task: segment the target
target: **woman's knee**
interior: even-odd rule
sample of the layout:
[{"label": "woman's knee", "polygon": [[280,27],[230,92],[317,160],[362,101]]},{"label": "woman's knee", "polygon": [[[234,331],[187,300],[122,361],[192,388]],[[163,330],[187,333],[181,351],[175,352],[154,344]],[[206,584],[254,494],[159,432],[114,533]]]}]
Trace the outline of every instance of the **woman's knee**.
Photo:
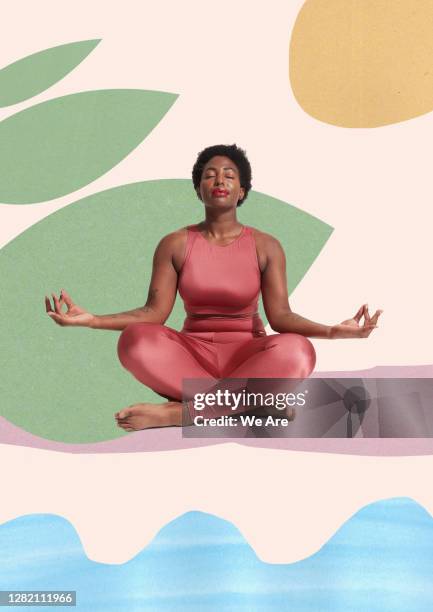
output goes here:
[{"label": "woman's knee", "polygon": [[118,357],[120,361],[125,367],[129,368],[132,363],[143,360],[143,357],[147,358],[158,337],[162,334],[165,329],[163,325],[156,323],[148,323],[139,322],[130,324],[124,329],[120,335],[117,346]]},{"label": "woman's knee", "polygon": [[282,333],[277,335],[278,337],[277,343],[280,347],[280,354],[281,358],[290,370],[290,376],[302,378],[307,377],[313,372],[316,361],[316,353],[313,345],[309,339],[299,334],[293,333]]},{"label": "woman's knee", "polygon": [[316,352],[312,343],[309,339],[304,336],[298,336],[303,340],[300,340],[300,352],[303,356],[302,361],[303,372],[299,375],[302,377],[308,377],[313,372],[316,362]]}]

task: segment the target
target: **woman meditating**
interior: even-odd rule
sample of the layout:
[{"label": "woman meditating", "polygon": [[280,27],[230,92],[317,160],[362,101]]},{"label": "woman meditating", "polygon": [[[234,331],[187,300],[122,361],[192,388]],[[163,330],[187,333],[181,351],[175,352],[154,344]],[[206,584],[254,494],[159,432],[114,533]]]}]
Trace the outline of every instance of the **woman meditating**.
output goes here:
[{"label": "woman meditating", "polygon": [[[251,168],[244,151],[235,145],[215,145],[200,151],[193,168],[192,179],[197,195],[204,205],[204,220],[198,224],[182,228],[162,238],[154,253],[152,275],[146,305],[133,310],[111,315],[94,315],[74,303],[66,290],[45,300],[47,314],[60,326],[83,326],[96,329],[121,330],[118,346],[119,361],[138,380],[168,400],[164,404],[140,403],[122,409],[115,415],[118,425],[127,431],[156,427],[181,425],[185,409],[182,403],[182,383],[184,379],[209,379],[217,384],[220,379],[303,378],[310,376],[315,364],[315,350],[307,337],[326,338],[367,338],[376,326],[381,310],[370,317],[367,305],[361,306],[353,318],[332,326],[313,322],[291,311],[288,301],[284,253],[278,239],[258,229],[243,225],[236,218],[237,207],[244,203],[251,188]],[[172,310],[177,289],[184,302],[186,317],[182,331],[177,331],[164,325]],[[267,335],[257,309],[260,292],[268,321],[276,334]]]}]

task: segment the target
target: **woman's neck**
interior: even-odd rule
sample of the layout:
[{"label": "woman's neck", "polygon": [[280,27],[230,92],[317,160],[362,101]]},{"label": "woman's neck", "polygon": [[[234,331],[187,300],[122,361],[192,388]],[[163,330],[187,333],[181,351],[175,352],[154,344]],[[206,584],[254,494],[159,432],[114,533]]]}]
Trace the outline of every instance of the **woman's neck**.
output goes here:
[{"label": "woman's neck", "polygon": [[222,239],[226,237],[230,237],[238,233],[242,226],[236,217],[236,214],[230,211],[230,214],[226,214],[212,215],[207,213],[204,221],[199,224],[201,230],[205,230],[207,234],[217,239]]}]

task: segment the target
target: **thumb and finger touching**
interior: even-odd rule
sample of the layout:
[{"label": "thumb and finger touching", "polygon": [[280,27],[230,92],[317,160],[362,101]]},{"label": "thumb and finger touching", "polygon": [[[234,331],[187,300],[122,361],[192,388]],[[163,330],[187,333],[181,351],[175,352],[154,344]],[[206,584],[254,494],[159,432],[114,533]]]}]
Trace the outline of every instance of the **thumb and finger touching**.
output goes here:
[{"label": "thumb and finger touching", "polygon": [[377,324],[379,317],[382,313],[384,311],[380,310],[377,310],[375,314],[371,317],[370,322],[374,324],[375,325]]},{"label": "thumb and finger touching", "polygon": [[375,314],[372,316],[370,316],[367,303],[363,307],[364,324],[364,328],[369,328],[373,329],[378,326],[377,325],[378,320],[380,316],[383,312],[384,311],[380,309],[376,310]]},{"label": "thumb and finger touching", "polygon": [[65,304],[67,305],[68,309],[71,308],[74,304],[69,294],[63,289],[61,291],[61,295],[63,299]]}]

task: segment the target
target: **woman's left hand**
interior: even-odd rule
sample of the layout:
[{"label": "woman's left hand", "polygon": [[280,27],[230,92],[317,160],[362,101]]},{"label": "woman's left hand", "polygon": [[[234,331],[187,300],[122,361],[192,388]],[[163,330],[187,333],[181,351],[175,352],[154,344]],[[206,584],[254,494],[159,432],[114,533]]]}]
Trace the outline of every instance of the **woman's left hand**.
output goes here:
[{"label": "woman's left hand", "polygon": [[[367,338],[377,326],[378,320],[383,311],[378,309],[372,317],[370,317],[367,304],[363,304],[359,309],[353,318],[344,321],[340,324],[335,325],[331,327],[330,339],[349,338]],[[364,318],[363,324],[360,323],[362,318],[363,316]]]}]

